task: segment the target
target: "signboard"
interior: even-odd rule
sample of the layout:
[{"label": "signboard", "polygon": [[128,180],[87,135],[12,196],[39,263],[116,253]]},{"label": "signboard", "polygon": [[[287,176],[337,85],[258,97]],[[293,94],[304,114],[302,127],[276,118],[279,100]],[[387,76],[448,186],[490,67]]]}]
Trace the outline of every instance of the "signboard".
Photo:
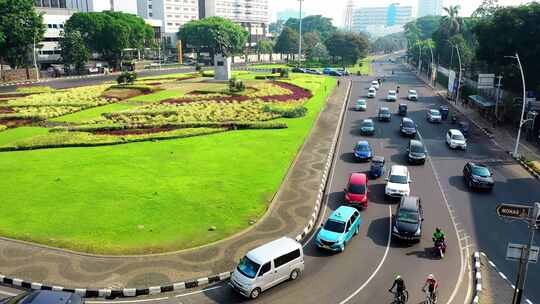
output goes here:
[{"label": "signboard", "polygon": [[494,83],[495,75],[493,74],[479,74],[478,77],[478,83],[477,88],[480,89],[490,89],[494,88]]},{"label": "signboard", "polygon": [[499,217],[502,217],[516,219],[527,219],[529,216],[529,212],[531,208],[532,207],[524,205],[508,204],[499,204],[496,210]]},{"label": "signboard", "polygon": [[456,79],[456,75],[455,71],[450,70],[448,76],[448,92],[451,94],[455,93],[454,92],[454,87]]},{"label": "signboard", "polygon": [[[522,255],[522,251],[526,249],[526,245],[522,244],[517,244],[509,243],[507,248],[506,259],[509,260],[514,261],[518,261],[520,260]],[[529,259],[528,257],[529,262],[533,263],[537,263],[540,249],[540,247],[535,246],[531,246],[529,253]]]}]

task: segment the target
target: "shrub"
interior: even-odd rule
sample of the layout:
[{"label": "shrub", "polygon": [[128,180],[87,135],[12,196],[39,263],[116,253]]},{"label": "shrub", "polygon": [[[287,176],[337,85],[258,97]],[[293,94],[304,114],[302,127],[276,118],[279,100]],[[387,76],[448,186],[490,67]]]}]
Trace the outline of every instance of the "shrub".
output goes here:
[{"label": "shrub", "polygon": [[232,93],[239,93],[245,91],[246,88],[243,82],[235,78],[231,78],[229,81],[229,92]]},{"label": "shrub", "polygon": [[289,69],[281,69],[280,73],[280,77],[283,78],[289,78]]},{"label": "shrub", "polygon": [[207,77],[211,78],[214,77],[214,72],[212,71],[204,71],[201,73],[202,77]]},{"label": "shrub", "polygon": [[8,127],[4,125],[0,125],[0,132],[7,129]]},{"label": "shrub", "polygon": [[121,85],[122,84],[132,84],[136,81],[137,77],[137,73],[135,72],[122,72],[117,78],[117,83]]},{"label": "shrub", "polygon": [[155,88],[149,85],[139,84],[132,84],[128,85],[122,84],[124,85],[114,85],[108,88],[110,89],[107,90],[114,89],[129,89],[138,90],[144,93],[151,93],[155,91]]},{"label": "shrub", "polygon": [[197,72],[201,72],[202,70],[202,65],[198,63],[195,65],[195,69]]},{"label": "shrub", "polygon": [[285,118],[296,118],[305,116],[307,112],[307,108],[303,106],[284,106],[270,105],[266,105],[263,107],[263,111],[268,112],[275,114],[277,114]]}]

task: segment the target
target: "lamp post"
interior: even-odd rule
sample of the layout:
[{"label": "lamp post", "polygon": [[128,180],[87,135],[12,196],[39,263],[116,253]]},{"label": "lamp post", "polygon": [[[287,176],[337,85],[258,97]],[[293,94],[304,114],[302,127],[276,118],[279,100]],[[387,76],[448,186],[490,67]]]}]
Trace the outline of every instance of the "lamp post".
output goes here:
[{"label": "lamp post", "polygon": [[458,85],[457,91],[456,94],[456,105],[458,102],[460,97],[460,93],[462,74],[462,65],[461,58],[458,45],[457,44],[455,45],[448,41],[452,47],[456,49],[458,57],[459,68]]},{"label": "lamp post", "polygon": [[299,40],[298,59],[298,66],[300,69],[301,65],[302,49],[302,2],[305,0],[298,0],[299,2]]},{"label": "lamp post", "polygon": [[523,94],[522,101],[523,103],[518,132],[513,154],[514,157],[518,157],[518,150],[521,133],[522,126],[528,121],[524,121],[524,117],[526,105],[526,86],[524,73],[523,69],[518,53],[516,53],[515,56],[504,56],[507,58],[511,58],[516,59],[519,66],[522,80]]},{"label": "lamp post", "polygon": [[419,48],[419,53],[418,68],[418,72],[417,72],[419,76],[421,73],[421,60],[422,50],[422,46],[419,42],[418,44]]},{"label": "lamp post", "polygon": [[39,73],[40,73],[37,63],[37,56],[36,41],[36,37],[37,33],[34,33],[33,40],[33,59],[34,67],[36,71],[36,79],[39,83],[40,79],[40,77]]},{"label": "lamp post", "polygon": [[[433,74],[434,57],[434,56],[431,44],[428,43],[428,45],[431,55],[431,66],[430,71],[431,69],[431,74]],[[435,86],[434,79],[433,75],[429,75],[430,79],[430,83],[431,83],[433,87]]]}]

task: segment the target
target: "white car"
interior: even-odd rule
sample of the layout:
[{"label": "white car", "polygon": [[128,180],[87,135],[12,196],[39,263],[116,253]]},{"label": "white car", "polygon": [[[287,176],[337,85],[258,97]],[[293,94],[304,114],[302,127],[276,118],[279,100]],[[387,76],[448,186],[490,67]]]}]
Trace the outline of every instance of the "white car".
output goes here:
[{"label": "white car", "polygon": [[427,113],[427,120],[430,122],[435,123],[439,123],[442,121],[442,117],[440,111],[435,109],[429,109]]},{"label": "white car", "polygon": [[354,109],[357,111],[366,111],[367,109],[367,104],[365,99],[359,99],[358,101],[357,99]]},{"label": "white car", "polygon": [[375,87],[370,87],[368,90],[368,98],[375,98],[376,96],[377,91]]},{"label": "white car", "polygon": [[378,90],[380,87],[379,82],[377,81],[372,81],[371,83],[371,87],[373,87]]},{"label": "white car", "polygon": [[413,101],[417,101],[418,99],[417,91],[415,90],[409,90],[408,93],[408,100]]},{"label": "white car", "polygon": [[466,139],[460,130],[455,129],[451,129],[447,132],[446,137],[446,142],[448,146],[452,149],[456,149],[458,148],[466,151],[467,145]]},{"label": "white car", "polygon": [[394,90],[389,90],[387,97],[387,101],[397,101],[398,97],[397,96],[397,92]]},{"label": "white car", "polygon": [[411,181],[408,169],[406,166],[397,165],[393,165],[386,179],[385,196],[388,197],[395,197],[410,196],[410,185],[409,185]]}]

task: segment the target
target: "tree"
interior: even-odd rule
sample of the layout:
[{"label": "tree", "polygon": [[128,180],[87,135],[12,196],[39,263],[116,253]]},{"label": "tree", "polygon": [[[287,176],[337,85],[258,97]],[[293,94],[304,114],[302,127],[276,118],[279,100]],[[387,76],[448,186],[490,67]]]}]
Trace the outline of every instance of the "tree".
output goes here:
[{"label": "tree", "polygon": [[260,61],[260,55],[263,54],[270,54],[270,60],[272,60],[272,55],[274,46],[274,42],[270,40],[262,40],[258,41],[256,46],[258,57],[259,55],[258,61]]},{"label": "tree", "polygon": [[404,32],[398,32],[381,37],[377,38],[371,45],[371,50],[375,52],[381,52],[388,53],[393,52],[407,48],[407,39]]},{"label": "tree", "polygon": [[499,0],[483,0],[480,6],[475,10],[471,16],[474,17],[479,18],[483,18],[488,17],[493,15],[495,11],[499,8],[498,1]]},{"label": "tree", "polygon": [[[320,15],[313,15],[302,18],[302,32],[304,33],[313,32],[319,34],[321,40],[325,40],[338,30],[332,23],[332,19],[324,17]],[[299,18],[290,18],[285,22],[285,26],[290,28],[298,33],[299,27]]]},{"label": "tree", "polygon": [[77,74],[80,74],[84,68],[86,63],[90,58],[90,52],[86,46],[83,37],[79,31],[70,31],[72,30],[63,32],[59,41],[59,45],[62,59],[62,61],[66,67],[66,70],[70,70],[71,65],[74,65],[74,69]]},{"label": "tree", "polygon": [[33,43],[41,41],[45,32],[42,16],[35,11],[34,6],[34,1],[30,0],[0,0],[0,33],[3,33],[3,41],[0,51],[0,62],[7,62],[13,68],[27,65],[29,54],[33,49]]},{"label": "tree", "polygon": [[303,34],[303,38],[302,42],[303,46],[303,50],[305,54],[308,54],[310,50],[318,44],[322,42],[318,33],[314,32],[307,32]]},{"label": "tree", "polygon": [[447,15],[442,17],[441,22],[441,26],[442,30],[446,32],[451,36],[458,34],[461,30],[463,22],[460,16],[459,18],[459,11],[461,7],[458,5],[454,5],[456,6],[451,6],[443,8]]},{"label": "tree", "polygon": [[325,41],[326,48],[327,48],[330,55],[331,56],[340,60],[344,68],[347,65],[355,64],[362,58],[366,56],[369,49],[369,41],[365,36],[354,33],[346,33],[336,32]]},{"label": "tree", "polygon": [[210,17],[199,20],[194,20],[189,22],[180,28],[178,36],[186,46],[192,47],[199,52],[203,49],[207,50],[212,58],[217,54],[221,54],[226,57],[242,51],[246,43],[248,36],[248,32],[241,26],[221,17]]},{"label": "tree", "polygon": [[104,11],[106,12],[76,13],[65,23],[64,30],[67,32],[80,32],[87,48],[93,52],[99,53],[112,66],[117,66],[121,59],[121,55],[124,49],[136,49],[140,50],[146,47],[151,47],[155,45],[154,36],[152,27],[146,24],[142,18],[133,15],[116,12]]},{"label": "tree", "polygon": [[274,37],[278,36],[281,32],[284,26],[284,21],[282,20],[276,20],[278,21],[269,24],[269,33],[271,33]]},{"label": "tree", "polygon": [[284,27],[276,42],[274,49],[277,53],[286,54],[288,55],[293,54],[298,50],[299,36],[297,32],[288,27]]},{"label": "tree", "polygon": [[319,61],[323,61],[327,59],[329,57],[329,53],[326,47],[323,43],[318,43],[318,44],[313,47],[313,48],[309,50],[308,55],[308,59]]}]

